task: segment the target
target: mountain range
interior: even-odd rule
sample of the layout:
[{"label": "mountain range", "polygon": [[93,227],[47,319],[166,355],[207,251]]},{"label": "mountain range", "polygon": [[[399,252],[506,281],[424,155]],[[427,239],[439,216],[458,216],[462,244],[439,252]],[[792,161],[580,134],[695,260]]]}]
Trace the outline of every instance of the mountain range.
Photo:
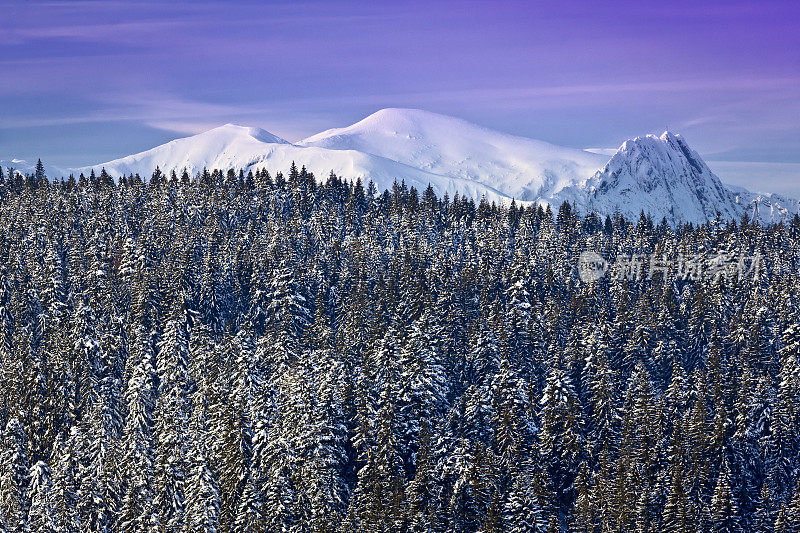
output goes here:
[{"label": "mountain range", "polygon": [[[381,190],[390,188],[396,179],[423,191],[430,183],[437,194],[461,195],[498,202],[539,203],[557,206],[566,201],[573,202],[581,212],[595,211],[606,216],[617,212],[634,219],[644,210],[657,221],[665,218],[671,225],[683,222],[701,223],[719,216],[724,219],[741,218],[745,213],[765,224],[789,219],[800,210],[799,201],[774,194],[759,194],[724,184],[682,137],[669,131],[660,136],[648,135],[625,141],[612,156],[554,145],[546,142],[502,133],[459,119],[419,110],[390,108],[379,111],[350,126],[328,130],[293,143],[260,128],[228,124],[116,160],[70,169],[46,168],[48,176],[106,171],[114,177],[137,173],[146,178],[158,166],[164,173],[188,171],[192,175],[205,169],[228,169],[286,171],[293,162],[304,166],[322,180],[332,172],[345,179],[371,181]],[[0,160],[0,166],[31,172],[31,165],[21,160]]]}]

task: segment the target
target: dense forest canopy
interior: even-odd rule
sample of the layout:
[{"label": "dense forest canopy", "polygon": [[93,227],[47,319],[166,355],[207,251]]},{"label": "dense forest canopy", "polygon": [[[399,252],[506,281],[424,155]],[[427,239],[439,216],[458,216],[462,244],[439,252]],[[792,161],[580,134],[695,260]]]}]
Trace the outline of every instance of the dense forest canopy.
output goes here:
[{"label": "dense forest canopy", "polygon": [[[578,215],[567,203],[558,209],[494,205],[397,186],[383,193],[331,176],[322,184],[295,166],[284,174],[224,172],[112,179],[105,173],[53,183],[43,175],[0,174],[0,514],[3,531],[266,531],[407,531],[411,532],[570,531],[800,531],[800,319],[798,265],[800,222],[761,228],[746,219],[672,228],[642,216],[638,221]],[[759,275],[686,279],[673,266],[647,276],[606,276],[584,283],[576,265],[586,250],[610,261],[639,254],[676,259],[725,253],[760,257]]]}]

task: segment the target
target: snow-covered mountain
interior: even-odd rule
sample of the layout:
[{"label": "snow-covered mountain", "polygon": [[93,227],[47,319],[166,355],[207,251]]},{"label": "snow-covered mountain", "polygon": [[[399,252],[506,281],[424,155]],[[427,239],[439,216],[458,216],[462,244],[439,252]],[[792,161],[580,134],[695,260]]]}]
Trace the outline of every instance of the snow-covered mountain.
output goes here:
[{"label": "snow-covered mountain", "polygon": [[643,211],[652,215],[656,221],[664,218],[673,223],[680,221],[702,221],[714,218],[718,212],[725,219],[741,216],[741,207],[735,196],[708,167],[699,155],[689,147],[681,136],[668,132],[660,136],[648,135],[626,141],[603,168],[573,194],[575,200],[583,210],[593,210],[605,214],[618,211],[629,218],[636,217]]},{"label": "snow-covered mountain", "polygon": [[212,169],[248,168],[251,163],[268,155],[272,150],[284,146],[290,146],[288,142],[262,129],[227,124],[193,136],[174,140],[149,150],[111,161],[75,170],[86,172],[93,168],[99,171],[102,166],[111,175],[118,176],[138,173],[146,177],[158,166],[165,172],[186,170],[192,175],[204,168]]},{"label": "snow-covered mountain", "polygon": [[554,194],[563,188],[591,177],[609,157],[576,149],[561,147],[544,142],[506,134],[478,126],[462,120],[420,110],[391,108],[381,110],[348,127],[329,130],[292,144],[263,130],[229,124],[188,138],[179,139],[139,154],[74,170],[86,172],[103,168],[113,176],[134,173],[149,175],[157,164],[164,172],[187,170],[191,175],[205,168],[266,168],[271,171],[284,170],[295,160],[323,179],[331,171],[349,179],[372,179],[379,188],[389,188],[396,178],[423,190],[430,182],[438,192],[467,194],[478,199],[484,194],[491,200],[533,200]]},{"label": "snow-covered mountain", "polygon": [[[16,158],[10,158],[8,159],[0,159],[0,167],[5,173],[9,168],[14,169],[15,173],[22,174],[34,174],[37,165],[37,161],[32,161]],[[45,169],[46,175],[51,177],[60,176],[65,173],[62,169],[48,165],[43,163]]]},{"label": "snow-covered mountain", "polygon": [[[178,139],[146,151],[104,163],[62,171],[48,166],[48,176],[105,170],[114,177],[137,173],[147,178],[158,165],[164,173],[187,171],[193,175],[206,169],[229,169],[286,171],[293,162],[313,172],[322,181],[332,172],[346,179],[372,180],[380,190],[390,188],[396,179],[422,191],[430,184],[439,195],[454,193],[501,202],[517,201],[546,203],[557,206],[566,201],[574,202],[582,212],[593,210],[604,216],[619,212],[633,219],[645,210],[656,220],[703,222],[715,217],[740,218],[745,212],[763,222],[783,221],[800,211],[798,200],[770,194],[759,194],[724,184],[680,135],[667,132],[660,136],[648,135],[627,141],[610,157],[605,150],[580,150],[498,132],[454,118],[419,110],[390,108],[379,111],[350,126],[328,130],[292,144],[262,129],[228,124],[191,137]],[[0,161],[0,165],[31,173],[33,166],[23,160]]]},{"label": "snow-covered mountain", "polygon": [[736,198],[736,202],[741,206],[743,212],[747,212],[748,216],[763,223],[776,223],[782,221],[786,222],[791,219],[794,215],[800,213],[800,201],[795,199],[773,193],[754,193],[743,188],[727,185]]},{"label": "snow-covered mountain", "polygon": [[295,145],[262,129],[227,124],[194,136],[178,139],[146,151],[119,159],[72,170],[87,174],[92,170],[99,172],[103,167],[112,177],[138,173],[144,177],[148,177],[157,166],[166,174],[174,170],[179,173],[185,168],[191,176],[205,169],[229,169],[258,170],[265,168],[273,172],[286,171],[294,161],[299,166],[303,165],[320,179],[326,179],[331,171],[339,176],[353,180],[360,178],[365,182],[372,180],[380,190],[390,189],[395,180],[405,180],[406,184],[422,191],[430,184],[439,195],[448,194],[452,197],[456,192],[478,198],[484,196],[491,201],[503,201],[506,195],[478,182],[454,176],[437,175],[390,159],[354,150],[334,150],[320,147]]},{"label": "snow-covered mountain", "polygon": [[541,141],[510,135],[475,125],[463,120],[420,110],[391,108],[381,110],[350,126],[328,130],[301,141],[297,145],[321,147],[338,150],[355,150],[387,158],[434,174],[472,180],[496,189],[509,197],[529,201],[553,195],[565,187],[589,178],[608,160],[607,156],[555,145]]},{"label": "snow-covered mountain", "polygon": [[603,215],[619,212],[630,219],[636,219],[642,211],[650,214],[656,222],[664,218],[671,224],[682,222],[701,223],[719,216],[723,219],[741,218],[746,211],[750,216],[766,223],[784,220],[798,211],[798,201],[775,195],[756,194],[743,189],[725,185],[710,169],[697,152],[691,149],[682,136],[666,131],[661,136],[647,135],[626,141],[602,169],[587,181],[567,188],[547,199],[549,203],[558,205],[567,200],[576,203],[581,212],[595,211]]}]

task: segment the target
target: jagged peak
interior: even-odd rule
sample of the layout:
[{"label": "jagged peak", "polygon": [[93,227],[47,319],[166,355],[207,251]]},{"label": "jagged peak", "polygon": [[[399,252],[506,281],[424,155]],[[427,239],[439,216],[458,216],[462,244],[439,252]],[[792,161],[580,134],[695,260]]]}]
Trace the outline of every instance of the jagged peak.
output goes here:
[{"label": "jagged peak", "polygon": [[641,136],[626,141],[606,165],[591,179],[592,192],[590,202],[594,207],[603,206],[607,209],[619,207],[626,215],[634,215],[641,210],[649,211],[658,218],[665,217],[671,222],[677,222],[681,220],[700,221],[712,218],[719,212],[728,217],[736,217],[740,210],[733,195],[706,164],[698,153],[690,148],[685,139],[677,133],[667,130],[659,136],[652,134]]},{"label": "jagged peak", "polygon": [[672,163],[676,161],[684,161],[699,173],[713,173],[707,166],[699,154],[690,147],[683,136],[667,129],[661,135],[649,134],[626,140],[612,157],[607,166],[617,164],[639,152],[645,152],[649,154],[648,159],[663,159]]},{"label": "jagged peak", "polygon": [[664,141],[667,141],[671,139],[675,139],[679,140],[683,138],[682,137],[679,133],[676,133],[668,129],[667,128],[658,138]]}]

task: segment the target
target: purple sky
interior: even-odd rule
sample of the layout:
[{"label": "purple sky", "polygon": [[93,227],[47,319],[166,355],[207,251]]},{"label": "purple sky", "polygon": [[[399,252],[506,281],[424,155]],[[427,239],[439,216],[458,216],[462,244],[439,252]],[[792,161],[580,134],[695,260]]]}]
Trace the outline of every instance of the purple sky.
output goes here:
[{"label": "purple sky", "polygon": [[723,179],[750,187],[800,195],[800,1],[625,1],[335,2],[262,2],[0,1],[0,157],[37,158],[55,166],[74,166],[112,159],[227,122],[260,126],[292,141],[330,127],[347,125],[382,107],[416,107],[464,118],[496,129],[575,147],[616,147],[627,138],[668,128],[680,133],[710,161],[728,161],[726,169],[715,167]]}]

